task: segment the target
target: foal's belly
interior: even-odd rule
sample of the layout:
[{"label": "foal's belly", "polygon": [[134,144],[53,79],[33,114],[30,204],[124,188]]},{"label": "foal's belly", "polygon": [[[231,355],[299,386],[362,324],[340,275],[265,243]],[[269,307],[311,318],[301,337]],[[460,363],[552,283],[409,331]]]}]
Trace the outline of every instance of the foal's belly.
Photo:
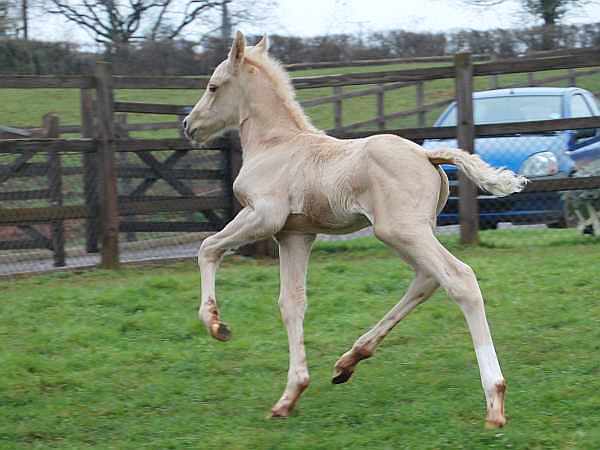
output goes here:
[{"label": "foal's belly", "polygon": [[334,224],[320,221],[305,214],[290,214],[287,219],[282,231],[303,233],[340,234],[345,234],[357,231],[370,225],[369,220],[364,216],[360,214],[353,214],[347,217],[346,220]]}]

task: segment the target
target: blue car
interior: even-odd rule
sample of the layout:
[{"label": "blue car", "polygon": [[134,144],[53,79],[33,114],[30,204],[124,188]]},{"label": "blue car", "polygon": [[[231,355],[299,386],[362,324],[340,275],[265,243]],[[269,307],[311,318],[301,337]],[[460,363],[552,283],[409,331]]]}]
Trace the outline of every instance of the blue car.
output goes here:
[{"label": "blue car", "polygon": [[[584,166],[600,158],[600,129],[584,129],[498,137],[476,138],[475,151],[484,160],[495,167],[505,167],[530,179],[542,179],[568,177]],[[502,123],[600,116],[600,103],[589,91],[578,88],[557,88],[534,87],[530,88],[501,89],[474,93],[474,119],[476,124]],[[516,194],[505,198],[484,195],[479,197],[480,223],[482,228],[493,228],[500,222],[525,223],[545,223],[551,226],[565,226],[565,221],[562,201],[558,192]],[[446,207],[438,218],[438,225],[458,224],[458,199],[451,196]],[[435,127],[456,126],[456,104],[452,103],[436,121]],[[446,147],[456,148],[456,139],[426,140],[422,145],[427,149]],[[443,166],[451,181],[456,183],[457,171],[455,166]]]}]

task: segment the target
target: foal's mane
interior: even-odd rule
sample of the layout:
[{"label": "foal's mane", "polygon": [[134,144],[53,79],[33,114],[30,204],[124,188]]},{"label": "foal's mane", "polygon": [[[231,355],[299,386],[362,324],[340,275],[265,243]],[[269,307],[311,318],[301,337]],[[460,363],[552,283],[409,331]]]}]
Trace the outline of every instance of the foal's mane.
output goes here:
[{"label": "foal's mane", "polygon": [[321,133],[323,132],[316,128],[311,122],[304,112],[301,106],[295,98],[295,92],[289,76],[287,72],[278,61],[271,57],[267,53],[251,52],[251,58],[245,57],[245,62],[263,72],[271,82],[276,95],[289,113],[292,120],[300,130]]}]

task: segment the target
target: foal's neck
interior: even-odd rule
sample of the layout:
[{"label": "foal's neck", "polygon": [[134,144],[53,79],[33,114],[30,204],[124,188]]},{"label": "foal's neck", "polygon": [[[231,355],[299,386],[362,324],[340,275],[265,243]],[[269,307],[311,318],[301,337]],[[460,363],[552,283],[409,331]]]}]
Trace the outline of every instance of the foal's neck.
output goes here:
[{"label": "foal's neck", "polygon": [[280,93],[268,75],[262,73],[257,76],[265,77],[261,79],[255,79],[243,93],[240,105],[240,136],[245,155],[266,149],[302,133],[313,133],[318,132],[305,117],[300,106],[293,97],[292,93]]}]

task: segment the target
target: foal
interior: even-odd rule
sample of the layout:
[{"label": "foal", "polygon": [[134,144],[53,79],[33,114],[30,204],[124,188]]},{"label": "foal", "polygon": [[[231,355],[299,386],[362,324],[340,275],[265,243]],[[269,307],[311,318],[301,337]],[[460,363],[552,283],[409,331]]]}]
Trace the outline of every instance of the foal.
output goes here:
[{"label": "foal", "polygon": [[204,141],[226,128],[239,127],[243,151],[243,165],[234,184],[234,192],[243,209],[223,230],[205,239],[198,254],[202,290],[199,316],[213,337],[223,341],[230,339],[230,331],[220,318],[215,292],[215,275],[221,259],[227,250],[255,241],[274,237],[279,244],[281,280],[279,304],[288,335],[290,359],[287,385],[282,396],[272,409],[272,417],[287,417],[309,383],[303,335],[303,322],[306,305],[306,273],[311,247],[317,233],[348,233],[373,224],[375,236],[397,251],[415,271],[415,277],[404,296],[375,327],[362,336],[335,364],[332,383],[344,383],[351,377],[359,361],[370,357],[378,345],[397,323],[441,286],[462,310],[472,336],[487,404],[486,426],[499,428],[505,424],[504,406],[505,382],[501,372],[486,319],[482,296],[472,269],[449,253],[434,236],[436,217],[448,198],[448,180],[438,164],[455,164],[479,186],[494,194],[505,195],[522,190],[526,180],[507,170],[494,169],[477,157],[460,150],[439,150],[426,152],[422,147],[394,135],[378,135],[363,139],[341,140],[325,135],[311,124],[294,98],[293,88],[285,71],[268,55],[266,37],[253,47],[247,47],[244,36],[238,31],[228,58],[217,67],[204,94],[183,123],[186,135],[195,142]]}]

